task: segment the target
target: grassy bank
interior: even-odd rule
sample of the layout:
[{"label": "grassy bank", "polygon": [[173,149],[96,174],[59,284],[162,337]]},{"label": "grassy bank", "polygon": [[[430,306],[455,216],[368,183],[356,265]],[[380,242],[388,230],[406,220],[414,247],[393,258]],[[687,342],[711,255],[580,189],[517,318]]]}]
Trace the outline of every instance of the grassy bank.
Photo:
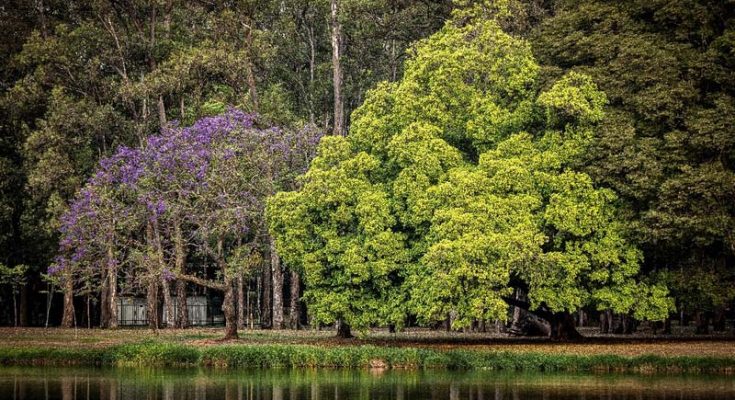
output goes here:
[{"label": "grassy bank", "polygon": [[605,354],[599,355],[551,354],[522,352],[467,350],[440,350],[420,348],[360,346],[340,346],[328,347],[308,345],[266,344],[242,345],[217,345],[202,347],[181,344],[148,342],[144,343],[92,348],[0,348],[0,363],[6,365],[81,365],[130,366],[196,366],[222,368],[312,368],[441,369],[524,371],[583,371],[695,373],[735,374],[735,358],[645,355],[632,357]]}]

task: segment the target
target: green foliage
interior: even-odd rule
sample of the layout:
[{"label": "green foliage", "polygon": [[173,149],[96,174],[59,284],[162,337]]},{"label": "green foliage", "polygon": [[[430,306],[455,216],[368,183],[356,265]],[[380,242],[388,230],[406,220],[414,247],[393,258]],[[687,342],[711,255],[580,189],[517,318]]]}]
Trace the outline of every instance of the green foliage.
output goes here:
[{"label": "green foliage", "polygon": [[11,291],[15,294],[19,293],[20,288],[26,284],[27,280],[27,274],[29,267],[25,265],[17,265],[13,267],[8,267],[0,263],[0,285],[6,285],[10,287]]},{"label": "green foliage", "polygon": [[597,183],[615,189],[620,195],[646,259],[644,270],[651,271],[665,269],[693,279],[678,280],[675,293],[686,310],[712,309],[715,303],[723,306],[728,292],[706,283],[705,274],[716,274],[711,280],[733,283],[731,273],[734,253],[735,211],[732,200],[735,187],[735,150],[733,139],[733,119],[735,84],[731,73],[735,60],[733,50],[733,6],[728,2],[701,0],[684,2],[664,0],[650,2],[628,1],[611,2],[565,0],[549,5],[540,24],[525,30],[540,61],[544,65],[543,80],[549,80],[569,71],[587,74],[605,92],[610,103],[600,129],[594,130],[594,142],[579,162]]},{"label": "green foliage", "polygon": [[[181,2],[127,2],[123,4],[87,0],[78,4],[49,0],[37,7],[18,0],[9,3],[0,10],[2,31],[7,33],[0,42],[0,223],[9,229],[0,230],[0,260],[11,264],[24,263],[44,268],[51,263],[57,243],[58,219],[100,158],[109,156],[118,145],[135,146],[173,120],[186,127],[202,117],[221,114],[229,105],[261,115],[266,123],[292,128],[304,126],[304,120],[326,129],[332,117],[331,49],[329,27],[323,20],[329,13],[329,1],[307,2],[298,0],[221,3]],[[409,44],[437,30],[449,12],[449,2],[371,0],[341,2],[340,16],[345,40],[342,53],[345,107],[348,112],[362,102],[365,91],[379,81],[398,77]]]},{"label": "green foliage", "polygon": [[[280,252],[289,263],[304,269],[308,307],[317,322],[332,322],[340,318],[359,328],[390,322],[400,326],[408,312],[425,322],[440,321],[452,314],[454,327],[468,327],[474,319],[506,319],[506,297],[518,286],[527,288],[532,308],[567,313],[589,304],[651,319],[664,319],[672,305],[662,284],[645,285],[638,281],[641,252],[627,240],[628,229],[618,213],[613,191],[596,188],[590,176],[572,169],[588,147],[607,100],[588,76],[571,72],[542,93],[537,82],[538,67],[527,43],[503,32],[494,20],[478,19],[462,24],[448,23],[441,31],[418,44],[400,82],[380,84],[354,114],[349,137],[325,138],[298,191],[277,194],[269,203],[268,212]],[[639,293],[648,297],[646,302],[637,301]]]}]

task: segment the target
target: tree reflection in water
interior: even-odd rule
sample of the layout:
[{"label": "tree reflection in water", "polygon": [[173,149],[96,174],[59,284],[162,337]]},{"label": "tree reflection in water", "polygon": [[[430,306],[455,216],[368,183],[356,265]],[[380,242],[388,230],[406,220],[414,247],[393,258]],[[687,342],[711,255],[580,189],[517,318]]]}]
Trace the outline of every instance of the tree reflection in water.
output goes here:
[{"label": "tree reflection in water", "polygon": [[311,370],[307,371],[252,371],[125,369],[25,368],[0,368],[0,400],[57,400],[318,400],[382,399],[398,400],[421,399],[443,400],[590,399],[735,399],[735,381],[729,377],[703,376],[656,376],[636,375],[520,374],[489,372],[404,371],[384,371],[379,373],[364,371]]}]

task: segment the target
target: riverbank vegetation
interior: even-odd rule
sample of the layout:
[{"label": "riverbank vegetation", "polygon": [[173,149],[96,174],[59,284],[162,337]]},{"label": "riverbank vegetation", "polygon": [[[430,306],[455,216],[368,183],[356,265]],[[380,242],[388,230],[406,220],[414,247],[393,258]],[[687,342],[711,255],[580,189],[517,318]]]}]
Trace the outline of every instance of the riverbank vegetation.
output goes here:
[{"label": "riverbank vegetation", "polygon": [[183,344],[149,342],[144,343],[91,348],[0,348],[0,364],[7,365],[85,366],[133,366],[238,368],[293,369],[316,368],[429,369],[520,371],[614,372],[735,374],[735,357],[673,356],[649,355],[627,356],[611,354],[563,354],[508,351],[468,350],[459,349],[441,350],[427,348],[359,346],[327,346],[276,344],[224,344],[201,347]]},{"label": "riverbank vegetation", "polygon": [[[147,325],[154,331],[206,324],[223,324],[227,340],[250,328],[334,327],[343,339],[379,326],[396,331],[414,327],[479,332],[496,331],[574,341],[591,318],[603,333],[632,333],[638,326],[668,335],[676,318],[682,327],[693,320],[696,334],[729,331],[735,303],[735,150],[734,9],[727,4],[713,0],[640,2],[499,0],[493,1],[258,1],[201,3],[173,1],[161,2],[14,2],[0,10],[0,24],[9,32],[0,48],[0,267],[0,316],[6,323],[114,328],[126,324]],[[187,346],[170,348],[192,356]]]},{"label": "riverbank vegetation", "polygon": [[144,330],[2,329],[4,341],[0,348],[0,363],[7,365],[96,365],[119,366],[202,366],[218,368],[327,368],[485,369],[511,371],[591,371],[693,373],[735,374],[735,354],[732,340],[713,337],[698,340],[675,338],[665,340],[641,336],[617,341],[607,337],[572,343],[559,343],[536,339],[510,339],[499,336],[443,334],[425,330],[392,334],[386,331],[375,331],[360,339],[336,339],[331,332],[299,332],[284,330],[242,331],[240,340],[220,341],[221,333],[216,329],[162,330],[157,336]]}]

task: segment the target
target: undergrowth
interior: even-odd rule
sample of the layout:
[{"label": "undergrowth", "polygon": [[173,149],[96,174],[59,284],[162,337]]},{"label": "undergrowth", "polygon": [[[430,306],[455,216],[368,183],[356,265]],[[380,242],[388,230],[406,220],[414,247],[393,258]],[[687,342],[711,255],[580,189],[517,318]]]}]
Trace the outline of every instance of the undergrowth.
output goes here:
[{"label": "undergrowth", "polygon": [[198,366],[220,368],[287,368],[291,369],[314,368],[442,369],[465,370],[477,369],[511,371],[581,371],[696,373],[717,373],[732,374],[735,370],[735,358],[645,355],[632,357],[616,355],[583,355],[526,353],[495,351],[449,350],[445,351],[417,348],[362,346],[325,346],[275,344],[269,345],[217,345],[202,347],[171,343],[144,342],[140,343],[88,349],[27,348],[0,348],[0,365],[65,365],[154,366],[174,367],[181,366]]}]

